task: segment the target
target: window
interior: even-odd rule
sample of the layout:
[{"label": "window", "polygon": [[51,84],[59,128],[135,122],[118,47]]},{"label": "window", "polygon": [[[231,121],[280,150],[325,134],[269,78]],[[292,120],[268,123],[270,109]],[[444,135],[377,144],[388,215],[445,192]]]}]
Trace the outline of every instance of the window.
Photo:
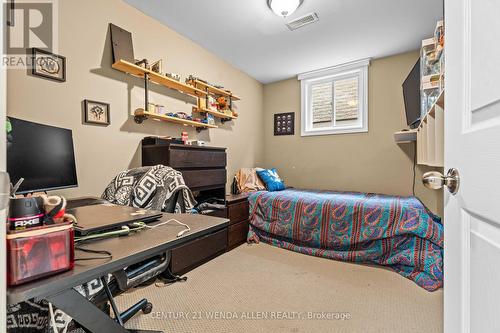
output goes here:
[{"label": "window", "polygon": [[368,132],[368,73],[369,59],[355,62],[299,75],[301,82],[301,91],[302,107],[301,128],[302,136],[337,134],[345,133]]}]

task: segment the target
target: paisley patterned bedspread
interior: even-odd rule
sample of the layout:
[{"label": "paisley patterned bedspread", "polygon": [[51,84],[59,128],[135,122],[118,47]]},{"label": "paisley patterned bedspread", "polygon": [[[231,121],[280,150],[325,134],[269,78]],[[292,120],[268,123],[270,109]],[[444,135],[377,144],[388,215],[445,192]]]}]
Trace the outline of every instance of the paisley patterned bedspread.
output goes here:
[{"label": "paisley patterned bedspread", "polygon": [[288,189],[280,192],[255,192],[250,195],[250,230],[248,236],[248,242],[262,242],[306,254],[338,260],[369,263],[387,266],[416,283],[427,290],[432,291],[442,287],[443,273],[443,226],[439,217],[435,216],[415,197],[404,197],[362,193],[335,192]]}]

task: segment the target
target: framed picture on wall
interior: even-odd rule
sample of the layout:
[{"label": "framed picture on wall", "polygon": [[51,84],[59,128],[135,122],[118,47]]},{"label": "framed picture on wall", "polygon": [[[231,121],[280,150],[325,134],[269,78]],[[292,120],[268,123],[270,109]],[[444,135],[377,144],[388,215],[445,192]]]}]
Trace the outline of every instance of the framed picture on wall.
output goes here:
[{"label": "framed picture on wall", "polygon": [[32,75],[56,81],[62,82],[66,82],[66,58],[60,55],[54,54],[44,50],[36,48],[32,48]]},{"label": "framed picture on wall", "polygon": [[286,113],[274,114],[274,135],[276,136],[289,135],[294,135],[295,121],[295,114],[292,112],[288,113]]},{"label": "framed picture on wall", "polygon": [[85,99],[84,102],[84,123],[89,124],[99,125],[106,126],[110,125],[110,104],[96,101],[89,100]]}]

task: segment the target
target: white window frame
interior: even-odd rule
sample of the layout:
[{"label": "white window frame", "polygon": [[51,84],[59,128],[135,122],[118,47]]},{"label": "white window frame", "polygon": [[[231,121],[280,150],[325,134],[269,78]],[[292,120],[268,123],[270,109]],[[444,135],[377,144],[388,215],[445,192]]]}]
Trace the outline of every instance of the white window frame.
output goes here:
[{"label": "white window frame", "polygon": [[[364,59],[358,61],[314,71],[309,72],[298,75],[298,80],[301,80],[301,136],[333,135],[338,134],[368,132],[368,69],[371,59]],[[354,125],[338,126],[322,128],[313,128],[312,117],[312,103],[310,95],[312,85],[318,83],[334,81],[344,79],[351,78],[358,77],[358,94],[359,104],[358,116],[360,119],[360,124]],[[335,113],[332,120],[335,124]],[[334,108],[335,102],[332,103]]]}]

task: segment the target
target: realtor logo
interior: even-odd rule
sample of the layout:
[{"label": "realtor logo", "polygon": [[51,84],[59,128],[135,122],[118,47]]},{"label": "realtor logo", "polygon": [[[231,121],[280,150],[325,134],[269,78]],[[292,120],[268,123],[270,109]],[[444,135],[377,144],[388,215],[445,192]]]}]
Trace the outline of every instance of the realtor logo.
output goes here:
[{"label": "realtor logo", "polygon": [[25,67],[31,63],[28,58],[31,54],[31,49],[36,48],[53,53],[57,53],[57,0],[42,0],[36,1],[10,0],[3,4],[6,15],[6,23],[3,28],[4,34],[4,49],[6,53],[3,56],[3,64],[9,67]]}]

